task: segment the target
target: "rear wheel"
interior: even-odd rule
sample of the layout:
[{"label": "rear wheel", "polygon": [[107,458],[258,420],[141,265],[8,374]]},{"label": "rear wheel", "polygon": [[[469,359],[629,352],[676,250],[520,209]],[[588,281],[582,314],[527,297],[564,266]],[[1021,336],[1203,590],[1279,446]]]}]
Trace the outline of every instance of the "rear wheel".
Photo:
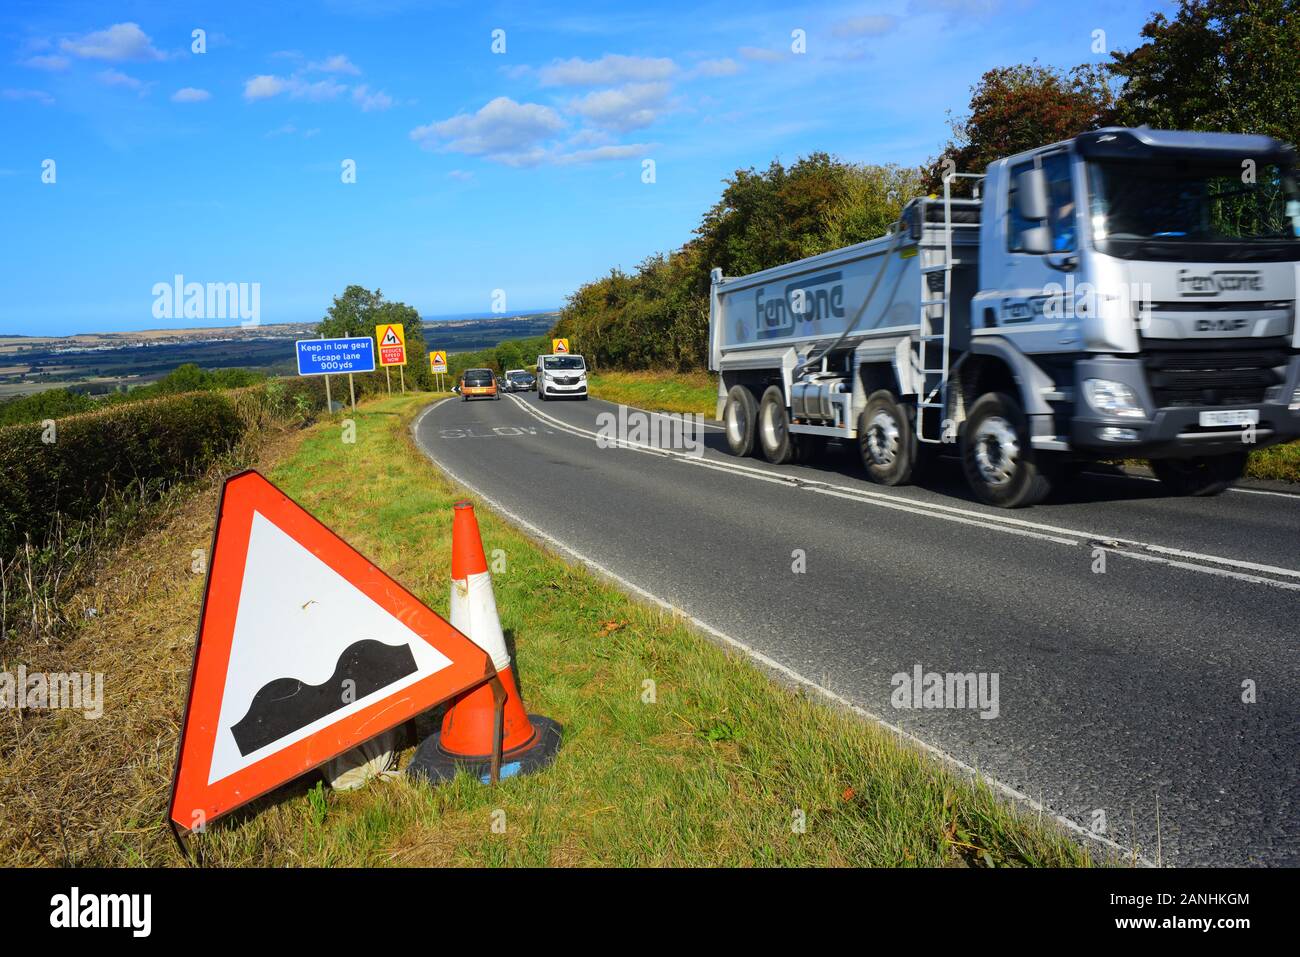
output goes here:
[{"label": "rear wheel", "polygon": [[743,457],[751,455],[754,451],[755,433],[755,425],[757,418],[757,404],[751,391],[743,385],[732,386],[728,393],[723,415],[726,439],[729,449],[733,455]]},{"label": "rear wheel", "polygon": [[859,418],[858,429],[858,445],[863,464],[869,478],[874,482],[887,486],[905,485],[910,481],[915,463],[915,449],[910,418],[888,390],[880,390],[870,396]]},{"label": "rear wheel", "polygon": [[783,392],[779,386],[769,386],[763,395],[758,414],[758,438],[765,459],[773,464],[786,464],[794,458],[796,451],[796,444],[789,430],[789,421]]},{"label": "rear wheel", "polygon": [[1157,459],[1150,462],[1153,472],[1165,488],[1175,495],[1186,496],[1212,496],[1220,494],[1230,488],[1244,473],[1249,453],[1243,452],[1214,456],[1205,456],[1186,459]]},{"label": "rear wheel", "polygon": [[1048,463],[1035,454],[1031,444],[1027,417],[1015,399],[1005,393],[987,393],[975,402],[964,425],[961,440],[962,465],[970,488],[980,500],[988,504],[1006,508],[1024,507],[1041,502],[1051,491]]}]

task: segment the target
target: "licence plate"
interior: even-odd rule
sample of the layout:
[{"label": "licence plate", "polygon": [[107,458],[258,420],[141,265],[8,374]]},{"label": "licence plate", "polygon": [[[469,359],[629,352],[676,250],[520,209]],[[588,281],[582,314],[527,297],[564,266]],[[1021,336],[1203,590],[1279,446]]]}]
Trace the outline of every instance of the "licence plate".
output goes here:
[{"label": "licence plate", "polygon": [[1258,424],[1260,417],[1259,410],[1226,410],[1224,411],[1204,411],[1199,414],[1199,426],[1232,426]]}]

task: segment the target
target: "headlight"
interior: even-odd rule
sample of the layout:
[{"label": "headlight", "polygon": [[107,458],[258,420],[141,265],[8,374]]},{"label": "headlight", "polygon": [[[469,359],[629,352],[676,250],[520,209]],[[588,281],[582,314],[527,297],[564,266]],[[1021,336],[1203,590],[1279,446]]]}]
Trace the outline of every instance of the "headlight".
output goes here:
[{"label": "headlight", "polygon": [[1087,379],[1084,383],[1084,390],[1088,403],[1097,411],[1111,416],[1140,418],[1145,416],[1145,412],[1138,402],[1136,395],[1130,387],[1118,381],[1095,379]]}]

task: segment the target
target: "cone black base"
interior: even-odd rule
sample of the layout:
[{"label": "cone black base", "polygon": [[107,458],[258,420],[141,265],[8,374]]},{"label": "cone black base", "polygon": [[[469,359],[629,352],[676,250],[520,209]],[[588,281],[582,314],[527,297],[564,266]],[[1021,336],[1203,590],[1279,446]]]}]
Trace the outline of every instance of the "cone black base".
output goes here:
[{"label": "cone black base", "polygon": [[[408,776],[434,784],[451,779],[459,768],[487,784],[490,776],[490,757],[454,755],[443,750],[441,746],[441,732],[436,732],[421,742],[405,771]],[[548,766],[554,759],[562,740],[562,726],[553,720],[544,716],[529,714],[529,720],[535,731],[532,741],[522,747],[503,753],[499,777],[504,778],[536,772]]]}]

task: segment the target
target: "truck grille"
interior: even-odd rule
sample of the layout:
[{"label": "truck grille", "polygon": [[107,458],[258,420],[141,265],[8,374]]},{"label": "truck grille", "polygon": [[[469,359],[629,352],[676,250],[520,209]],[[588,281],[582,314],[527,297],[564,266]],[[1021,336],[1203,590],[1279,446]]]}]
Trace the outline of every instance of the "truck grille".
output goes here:
[{"label": "truck grille", "polygon": [[1149,385],[1158,407],[1217,405],[1248,405],[1263,402],[1266,389],[1283,381],[1275,367],[1286,366],[1290,353],[1285,337],[1253,340],[1142,340],[1143,359]]}]

